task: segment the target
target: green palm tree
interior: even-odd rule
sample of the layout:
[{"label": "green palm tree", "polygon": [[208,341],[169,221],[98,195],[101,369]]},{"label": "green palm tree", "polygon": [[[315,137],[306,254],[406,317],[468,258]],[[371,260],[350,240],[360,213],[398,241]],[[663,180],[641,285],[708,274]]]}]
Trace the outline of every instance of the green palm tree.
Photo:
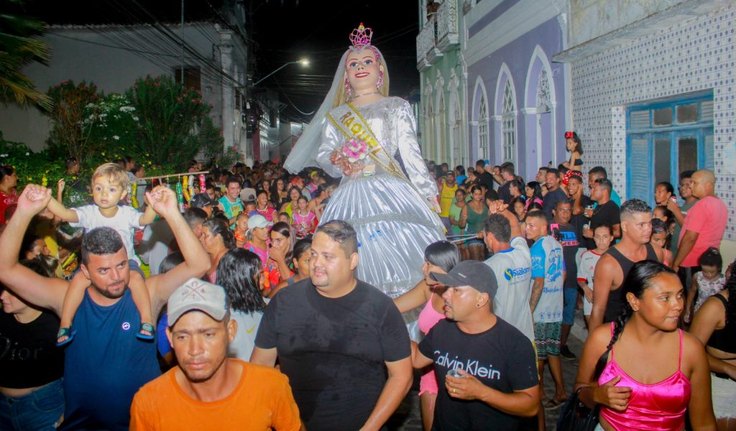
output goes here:
[{"label": "green palm tree", "polygon": [[21,106],[26,106],[34,104],[46,110],[50,109],[51,105],[49,97],[36,89],[34,84],[22,71],[23,67],[33,61],[39,61],[45,63],[49,60],[49,52],[47,44],[36,37],[43,32],[44,26],[42,22],[15,12],[23,0],[0,0],[0,102],[6,103],[15,103]]}]

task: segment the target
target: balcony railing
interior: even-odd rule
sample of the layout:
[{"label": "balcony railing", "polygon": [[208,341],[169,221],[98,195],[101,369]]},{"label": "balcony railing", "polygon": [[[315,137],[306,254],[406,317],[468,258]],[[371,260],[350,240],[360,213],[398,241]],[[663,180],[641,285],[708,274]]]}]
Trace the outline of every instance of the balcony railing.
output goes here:
[{"label": "balcony railing", "polygon": [[430,67],[435,60],[444,54],[438,49],[436,42],[437,40],[437,24],[436,15],[431,15],[420,32],[417,38],[417,67],[420,72]]},{"label": "balcony railing", "polygon": [[417,46],[417,68],[421,71],[431,66],[431,62],[429,59],[429,54],[431,50],[435,49],[436,22],[434,16],[431,16],[427,21],[419,33],[416,40]]},{"label": "balcony railing", "polygon": [[441,52],[445,52],[450,48],[455,46],[459,43],[458,22],[458,0],[444,0],[439,7],[437,15],[437,47]]}]

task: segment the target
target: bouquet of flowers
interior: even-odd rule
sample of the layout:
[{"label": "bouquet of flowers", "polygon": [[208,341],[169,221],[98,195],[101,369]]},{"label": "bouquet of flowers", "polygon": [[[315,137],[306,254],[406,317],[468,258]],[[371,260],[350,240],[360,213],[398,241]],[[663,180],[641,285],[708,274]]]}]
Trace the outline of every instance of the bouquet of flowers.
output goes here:
[{"label": "bouquet of flowers", "polygon": [[362,172],[366,167],[365,159],[368,157],[368,145],[365,141],[354,138],[349,140],[333,154],[333,163],[341,167],[345,175],[351,175]]}]

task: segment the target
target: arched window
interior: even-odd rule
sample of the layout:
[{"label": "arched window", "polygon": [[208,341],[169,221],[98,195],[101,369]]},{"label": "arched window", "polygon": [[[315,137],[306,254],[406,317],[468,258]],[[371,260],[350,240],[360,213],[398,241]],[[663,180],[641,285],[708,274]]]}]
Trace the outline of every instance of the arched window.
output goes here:
[{"label": "arched window", "polygon": [[551,104],[550,86],[549,81],[546,70],[542,69],[539,75],[537,89],[537,112],[541,114],[542,113],[546,113],[551,111],[552,103]]},{"label": "arched window", "polygon": [[479,111],[478,128],[479,150],[479,159],[488,160],[489,158],[489,119],[487,103],[485,97],[481,96]]},{"label": "arched window", "polygon": [[510,81],[507,81],[504,90],[503,102],[502,121],[503,153],[503,161],[514,161],[514,157],[516,148],[516,106],[513,88]]}]

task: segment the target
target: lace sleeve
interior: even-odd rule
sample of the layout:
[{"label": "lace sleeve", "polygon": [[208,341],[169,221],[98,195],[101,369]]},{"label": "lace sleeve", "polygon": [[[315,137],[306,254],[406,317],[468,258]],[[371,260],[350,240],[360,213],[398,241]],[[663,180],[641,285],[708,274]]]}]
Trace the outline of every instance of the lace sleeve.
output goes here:
[{"label": "lace sleeve", "polygon": [[395,129],[396,137],[395,141],[398,146],[398,150],[409,178],[421,195],[428,199],[433,199],[438,195],[437,186],[430,176],[421,154],[416,135],[416,124],[411,107],[407,101],[401,99],[401,103],[397,110],[395,117]]}]

